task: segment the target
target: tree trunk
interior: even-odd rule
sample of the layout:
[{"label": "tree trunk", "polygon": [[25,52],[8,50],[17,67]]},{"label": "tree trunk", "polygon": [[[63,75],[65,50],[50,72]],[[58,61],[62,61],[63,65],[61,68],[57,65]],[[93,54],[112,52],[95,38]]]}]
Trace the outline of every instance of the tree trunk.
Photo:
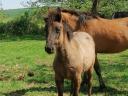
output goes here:
[{"label": "tree trunk", "polygon": [[101,0],[92,0],[92,4],[93,2],[91,12],[94,14],[98,14],[98,10],[97,9],[99,8],[97,8],[99,4],[99,1]]}]

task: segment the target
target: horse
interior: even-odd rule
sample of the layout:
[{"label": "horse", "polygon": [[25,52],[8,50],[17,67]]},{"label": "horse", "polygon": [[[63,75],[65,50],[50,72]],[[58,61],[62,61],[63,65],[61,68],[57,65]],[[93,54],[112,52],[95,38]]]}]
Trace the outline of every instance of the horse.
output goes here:
[{"label": "horse", "polygon": [[53,64],[53,68],[55,73],[55,81],[57,88],[58,92],[58,96],[63,96],[63,91],[64,79],[66,79],[71,80],[72,84],[72,89],[70,93],[74,95],[72,96],[78,96],[79,91],[80,87],[82,74],[86,73],[88,77],[88,81],[87,79],[88,85],[88,96],[91,96],[92,84],[92,76],[93,68],[95,61],[95,45],[93,39],[88,33],[82,32],[72,32],[69,26],[65,23],[61,21],[61,18],[56,18],[55,22],[51,22],[52,19],[55,19],[51,17],[52,18],[49,18],[47,23],[46,34],[46,42],[45,51],[50,54],[54,53],[55,51],[55,56]]},{"label": "horse", "polygon": [[122,12],[124,11],[121,12],[117,12],[113,13],[112,18],[112,19],[117,18],[121,18],[128,17],[128,12],[124,12],[126,11]]},{"label": "horse", "polygon": [[[49,13],[47,17],[44,18],[46,22],[48,19],[53,18],[51,22],[55,22],[56,19],[61,18],[62,23],[63,22],[66,22],[68,26],[69,26],[73,33],[75,31],[79,32],[82,31],[86,32],[92,36],[94,40],[95,44],[96,57],[95,60],[94,68],[99,80],[100,88],[101,90],[106,88],[105,84],[102,77],[101,72],[100,66],[97,57],[97,53],[117,53],[125,50],[128,49],[128,17],[124,18],[113,19],[111,20],[102,18],[95,15],[89,13],[76,11],[72,10],[63,9],[59,8],[55,9],[49,9]],[[45,27],[47,26],[47,23],[46,23]],[[50,11],[53,11],[51,14]]]}]

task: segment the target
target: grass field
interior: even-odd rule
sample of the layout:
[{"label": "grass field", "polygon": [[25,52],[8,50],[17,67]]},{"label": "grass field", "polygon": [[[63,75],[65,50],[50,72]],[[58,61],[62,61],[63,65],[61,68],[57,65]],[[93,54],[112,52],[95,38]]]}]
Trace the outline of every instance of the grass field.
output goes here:
[{"label": "grass field", "polygon": [[[45,41],[41,40],[18,40],[14,41],[8,40],[4,40],[0,41],[0,96],[56,96],[56,90],[54,80],[54,73],[52,67],[52,63],[54,55],[49,55],[45,53],[44,49]],[[98,89],[99,84],[98,83],[97,77],[94,71],[93,86],[93,96],[128,96],[128,51],[126,51],[119,54],[110,55],[99,55],[99,60],[101,64],[103,78],[107,86],[107,88],[105,92],[99,92]],[[69,81],[65,81],[65,96],[69,96],[70,83]],[[85,93],[87,96],[87,90],[83,90],[85,89],[84,87],[81,91],[80,96],[85,96]],[[34,76],[28,76],[31,72]]]},{"label": "grass field", "polygon": [[24,13],[32,10],[31,8],[21,8],[19,9],[14,9],[2,10],[2,14],[1,12],[0,17],[1,18],[0,23],[8,23],[6,22],[11,21],[17,19],[19,17],[24,15]]}]

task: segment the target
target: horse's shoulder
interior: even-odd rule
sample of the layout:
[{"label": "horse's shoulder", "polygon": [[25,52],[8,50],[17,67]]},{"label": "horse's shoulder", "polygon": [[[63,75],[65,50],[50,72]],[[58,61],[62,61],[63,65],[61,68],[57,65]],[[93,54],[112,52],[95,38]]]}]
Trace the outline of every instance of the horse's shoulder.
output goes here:
[{"label": "horse's shoulder", "polygon": [[90,36],[87,32],[77,31],[72,33],[74,34],[73,35],[77,37],[90,37]]},{"label": "horse's shoulder", "polygon": [[74,39],[77,39],[77,41],[85,43],[84,42],[86,43],[87,42],[94,42],[92,36],[90,35],[86,32],[73,32],[73,35]]}]

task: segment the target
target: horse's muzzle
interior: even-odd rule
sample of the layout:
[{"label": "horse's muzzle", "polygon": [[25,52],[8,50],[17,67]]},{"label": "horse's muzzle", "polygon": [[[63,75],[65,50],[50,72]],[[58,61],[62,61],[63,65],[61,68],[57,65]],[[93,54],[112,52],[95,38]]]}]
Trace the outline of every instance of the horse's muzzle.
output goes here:
[{"label": "horse's muzzle", "polygon": [[54,52],[54,48],[52,47],[45,46],[45,51],[49,54],[55,53]]}]

